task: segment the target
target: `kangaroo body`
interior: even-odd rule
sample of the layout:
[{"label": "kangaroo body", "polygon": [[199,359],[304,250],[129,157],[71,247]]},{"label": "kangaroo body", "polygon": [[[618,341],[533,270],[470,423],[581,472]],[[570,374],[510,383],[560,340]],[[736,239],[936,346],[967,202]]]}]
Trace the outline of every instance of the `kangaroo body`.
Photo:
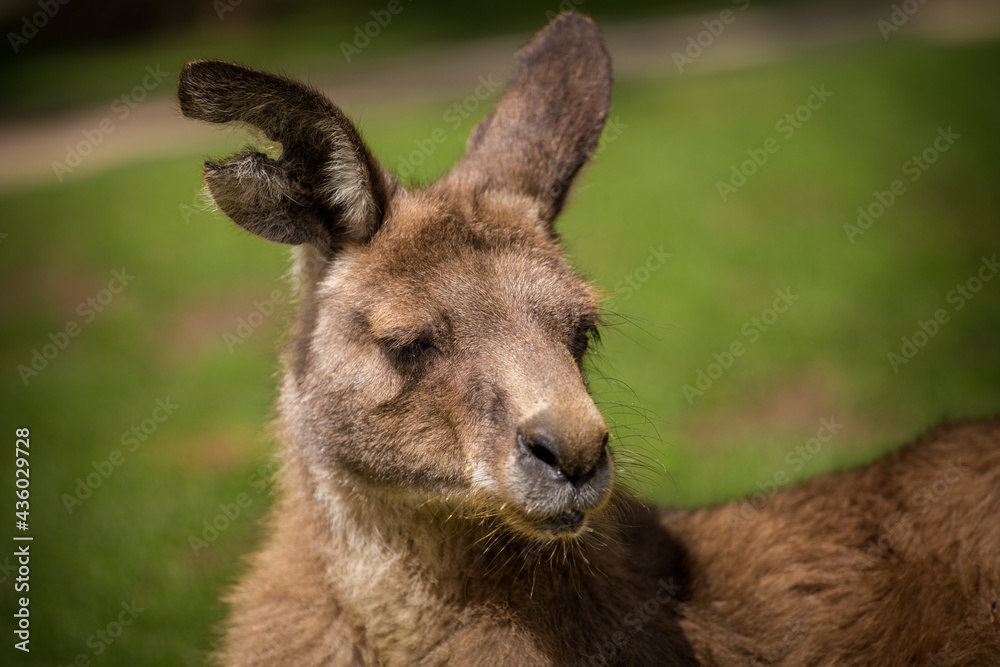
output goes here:
[{"label": "kangaroo body", "polygon": [[[650,510],[628,503],[621,526],[608,536],[609,546],[567,556],[508,542],[483,551],[484,537],[456,520],[359,503],[356,493],[337,494],[333,506],[321,506],[314,498],[323,493],[305,470],[291,464],[284,477],[287,493],[272,520],[273,534],[230,601],[235,605],[223,661],[232,665],[323,664],[589,665],[1000,665],[1000,613],[996,609],[1000,580],[1000,528],[996,492],[1000,485],[1000,425],[996,421],[945,426],[867,468],[823,477],[777,494],[749,517],[737,504],[687,511]],[[979,526],[970,521],[969,510],[982,512]]]},{"label": "kangaroo body", "polygon": [[212,122],[252,124],[283,147],[279,159],[253,152],[205,165],[205,182],[218,207],[245,230],[272,241],[296,246],[299,310],[286,348],[279,412],[284,467],[266,542],[229,598],[232,610],[218,657],[226,665],[1000,665],[1000,420],[947,425],[870,466],[817,479],[773,495],[759,508],[737,503],[689,511],[651,510],[632,500],[615,480],[622,453],[589,395],[581,363],[601,318],[598,293],[565,263],[553,225],[576,175],[594,150],[610,106],[610,63],[599,33],[586,17],[562,14],[517,54],[521,67],[495,108],[473,131],[465,158],[444,179],[423,188],[405,188],[372,157],[354,126],[320,93],[288,79],[221,62],[188,62],[180,78],[179,99],[185,116]]}]

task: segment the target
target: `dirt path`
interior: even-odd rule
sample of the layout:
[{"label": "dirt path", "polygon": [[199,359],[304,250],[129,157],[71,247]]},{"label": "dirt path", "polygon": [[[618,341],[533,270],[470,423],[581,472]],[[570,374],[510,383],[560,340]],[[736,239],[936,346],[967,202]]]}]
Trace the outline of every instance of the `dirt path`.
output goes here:
[{"label": "dirt path", "polygon": [[[719,13],[601,26],[614,59],[616,78],[695,76],[722,70],[756,66],[806,51],[838,44],[889,39],[919,39],[935,41],[973,41],[1000,37],[1000,4],[992,0],[922,0],[874,2],[865,7],[815,7],[781,11],[753,8],[751,0],[733,0],[731,16],[721,17]],[[25,119],[0,125],[0,189],[10,189],[38,183],[77,179],[89,173],[141,159],[196,153],[220,142],[226,131],[183,120],[172,98],[163,96],[142,102],[122,120],[107,106],[39,119]],[[399,102],[464,96],[475,90],[481,76],[504,82],[513,68],[511,53],[522,37],[507,37],[431,49],[386,62],[358,65],[347,76],[315,82],[349,112],[379,108]],[[705,20],[718,27],[720,18],[731,18],[716,37],[700,36],[707,45],[691,62],[678,61],[675,57],[706,30]],[[889,28],[895,5],[918,7],[895,31]],[[89,153],[74,168],[67,159],[71,145]],[[53,163],[66,164],[68,172]],[[178,72],[169,72],[172,82]]]}]

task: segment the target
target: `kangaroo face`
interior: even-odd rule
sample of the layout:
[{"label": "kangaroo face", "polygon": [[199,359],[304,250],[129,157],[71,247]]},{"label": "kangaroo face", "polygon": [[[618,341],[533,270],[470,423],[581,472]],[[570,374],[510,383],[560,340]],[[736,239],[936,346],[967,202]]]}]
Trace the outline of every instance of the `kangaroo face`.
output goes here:
[{"label": "kangaroo face", "polygon": [[331,444],[330,457],[373,484],[424,497],[457,501],[473,513],[501,516],[513,525],[548,536],[572,534],[584,526],[586,513],[600,506],[609,494],[613,476],[605,423],[588,394],[579,365],[596,325],[598,307],[594,291],[565,264],[551,238],[543,230],[498,217],[475,217],[442,208],[441,193],[408,194],[368,245],[342,251],[316,290],[317,314],[298,383],[320,430],[318,441]]},{"label": "kangaroo face", "polygon": [[222,62],[190,62],[182,73],[179,94],[184,114],[215,122],[243,121],[256,126],[284,147],[278,160],[251,152],[222,163],[205,163],[206,184],[219,207],[242,227],[269,240],[307,247],[312,263],[287,359],[288,367],[281,402],[284,418],[293,422],[299,450],[312,464],[383,494],[470,518],[497,520],[511,530],[535,540],[569,539],[581,533],[610,496],[614,475],[607,426],[587,392],[580,364],[598,321],[597,293],[564,262],[551,227],[572,181],[594,148],[610,104],[610,66],[600,37],[591,21],[573,14],[560,16],[519,53],[520,71],[492,113],[474,129],[465,158],[446,178],[424,189],[406,190],[373,159],[354,127],[329,100],[299,83]]}]

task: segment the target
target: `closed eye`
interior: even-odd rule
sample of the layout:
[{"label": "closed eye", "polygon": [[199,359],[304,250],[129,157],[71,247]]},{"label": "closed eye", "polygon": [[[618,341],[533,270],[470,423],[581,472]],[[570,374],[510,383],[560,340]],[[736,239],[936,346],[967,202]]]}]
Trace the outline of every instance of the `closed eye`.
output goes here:
[{"label": "closed eye", "polygon": [[577,361],[581,360],[588,350],[592,343],[599,342],[600,338],[600,333],[596,322],[591,318],[586,318],[580,322],[574,330],[570,340],[569,347],[572,354]]},{"label": "closed eye", "polygon": [[380,340],[388,357],[398,366],[410,369],[424,365],[437,350],[437,349],[428,335],[412,332],[396,332],[391,336]]}]

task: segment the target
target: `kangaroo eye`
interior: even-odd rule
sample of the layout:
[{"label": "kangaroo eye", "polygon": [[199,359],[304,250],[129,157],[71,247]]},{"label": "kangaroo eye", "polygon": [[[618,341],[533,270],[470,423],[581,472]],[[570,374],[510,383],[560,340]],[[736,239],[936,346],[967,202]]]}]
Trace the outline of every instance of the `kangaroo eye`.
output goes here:
[{"label": "kangaroo eye", "polygon": [[410,368],[425,364],[437,349],[429,338],[423,337],[389,340],[384,342],[386,352],[390,359],[398,366]]},{"label": "kangaroo eye", "polygon": [[580,323],[574,330],[569,345],[570,350],[576,360],[580,361],[587,351],[592,341],[599,341],[600,337],[599,331],[595,322],[589,321],[585,321]]}]

